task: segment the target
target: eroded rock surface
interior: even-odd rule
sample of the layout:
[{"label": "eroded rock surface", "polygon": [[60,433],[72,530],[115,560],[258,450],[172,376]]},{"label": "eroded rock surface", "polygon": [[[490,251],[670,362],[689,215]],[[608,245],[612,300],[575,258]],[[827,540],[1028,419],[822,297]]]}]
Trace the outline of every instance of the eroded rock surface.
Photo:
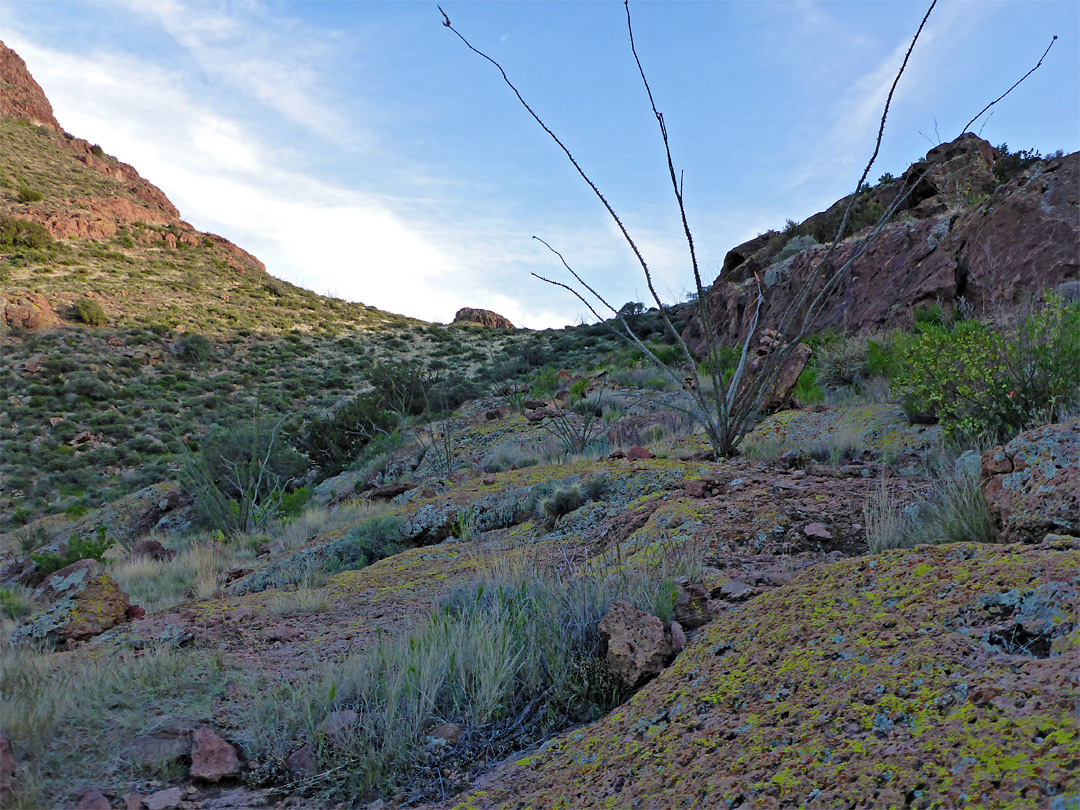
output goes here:
[{"label": "eroded rock surface", "polygon": [[462,308],[456,312],[453,323],[460,323],[478,325],[496,329],[504,329],[508,330],[516,328],[507,318],[492,311],[484,309]]},{"label": "eroded rock surface", "polygon": [[1073,711],[1080,589],[1075,580],[1080,551],[1076,543],[1062,542],[1030,546],[954,545],[891,552],[815,568],[708,625],[671,666],[616,712],[591,726],[568,733],[498,770],[484,785],[440,808],[736,807],[962,806],[975,796],[984,807],[1053,807],[1058,799],[1076,794],[1080,780],[1073,765],[1080,753]]},{"label": "eroded rock surface", "polygon": [[991,449],[982,457],[983,491],[1000,530],[1001,539],[1008,542],[1038,542],[1049,533],[1080,534],[1080,419],[1066,423],[1050,425],[1022,433],[1005,445]]}]

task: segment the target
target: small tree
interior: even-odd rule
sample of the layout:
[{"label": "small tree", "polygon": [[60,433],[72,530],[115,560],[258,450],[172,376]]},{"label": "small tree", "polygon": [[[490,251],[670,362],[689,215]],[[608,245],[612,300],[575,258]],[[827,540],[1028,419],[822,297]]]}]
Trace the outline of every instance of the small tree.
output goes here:
[{"label": "small tree", "polygon": [[[922,19],[894,79],[883,110],[873,152],[861,174],[832,239],[821,260],[778,320],[786,342],[768,356],[754,375],[745,376],[748,351],[757,329],[764,296],[758,279],[753,311],[733,375],[725,383],[725,369],[714,360],[719,341],[700,267],[684,201],[682,172],[675,169],[665,118],[659,110],[635,46],[628,0],[624,0],[629,43],[664,146],[668,173],[688,251],[698,301],[697,318],[707,342],[706,359],[700,372],[688,344],[681,338],[657,292],[648,263],[616,211],[557,134],[551,130],[526,101],[498,62],[476,48],[456,29],[440,6],[444,24],[472,51],[493,65],[526,111],[561,150],[607,212],[634,255],[666,327],[675,337],[690,375],[689,380],[660,361],[646,343],[636,335],[623,311],[615,308],[567,264],[562,254],[538,237],[533,236],[554,254],[577,283],[577,287],[535,274],[538,279],[566,290],[576,297],[601,321],[597,306],[614,316],[616,335],[639,349],[673,384],[683,397],[684,406],[670,406],[688,414],[701,423],[716,456],[734,455],[759,406],[803,338],[809,335],[830,297],[855,262],[865,253],[923,176],[912,178],[881,213],[851,255],[842,264],[836,261],[836,248],[849,228],[867,178],[878,154],[893,95],[913,50],[937,1],[933,0]],[[1052,41],[1034,68],[964,125],[963,132],[1039,67],[1052,46]]]}]

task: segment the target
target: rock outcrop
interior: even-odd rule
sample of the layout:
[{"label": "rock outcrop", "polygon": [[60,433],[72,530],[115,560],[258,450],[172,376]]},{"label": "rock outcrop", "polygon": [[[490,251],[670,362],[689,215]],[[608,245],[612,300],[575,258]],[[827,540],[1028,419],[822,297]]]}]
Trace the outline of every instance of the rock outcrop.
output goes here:
[{"label": "rock outcrop", "polygon": [[484,309],[462,308],[457,311],[453,320],[454,324],[466,324],[483,326],[495,329],[511,330],[515,328],[507,318],[492,311]]},{"label": "rock outcrop", "polygon": [[27,121],[37,126],[43,126],[55,131],[61,131],[60,125],[54,116],[51,105],[41,88],[29,73],[25,61],[0,40],[0,115],[10,116]]},{"label": "rock outcrop", "polygon": [[[970,134],[936,148],[898,179],[880,185],[869,193],[879,206],[888,206],[901,192],[908,195],[896,217],[854,262],[832,295],[813,329],[835,328],[845,332],[909,326],[914,309],[938,303],[945,307],[963,300],[976,314],[1004,311],[1026,298],[1080,277],[1080,205],[1080,153],[1042,160],[988,194],[998,153],[986,142]],[[809,284],[816,285],[862,250],[859,234],[839,245],[828,268],[821,267],[826,248],[812,247],[776,262],[775,233],[766,233],[730,250],[709,294],[710,313],[722,344],[732,345],[742,339],[751,322],[760,278],[765,298],[758,327],[784,331],[783,316],[798,294]],[[697,307],[686,309],[684,338],[703,352],[703,333],[696,321]],[[838,219],[850,197],[802,223],[810,229]]]},{"label": "rock outcrop", "polygon": [[2,309],[4,324],[9,327],[19,327],[30,330],[55,327],[61,324],[61,320],[46,297],[39,293],[25,291],[20,293],[5,293],[2,297]]},{"label": "rock outcrop", "polygon": [[999,528],[1001,539],[1008,542],[1040,542],[1048,533],[1080,534],[1080,419],[1066,423],[1050,425],[1022,433],[1005,445],[990,449],[982,458],[982,489]]},{"label": "rock outcrop", "polygon": [[68,642],[84,640],[99,634],[127,620],[130,600],[108,573],[101,573],[95,562],[83,560],[56,572],[46,580],[39,592],[45,598],[55,600],[51,606],[33,616],[17,629],[13,637],[15,641],[37,643],[52,647],[58,647]]}]

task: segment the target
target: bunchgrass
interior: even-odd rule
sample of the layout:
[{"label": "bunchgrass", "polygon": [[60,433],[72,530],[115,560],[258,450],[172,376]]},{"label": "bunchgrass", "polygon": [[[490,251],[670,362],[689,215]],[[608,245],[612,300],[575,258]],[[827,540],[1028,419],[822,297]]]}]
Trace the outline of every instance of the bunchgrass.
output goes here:
[{"label": "bunchgrass", "polygon": [[997,537],[995,525],[976,476],[957,466],[935,475],[931,492],[914,502],[904,503],[882,478],[880,490],[869,498],[864,508],[868,546],[873,553],[894,548],[910,548],[922,544],[933,545],[960,542],[995,542]]}]

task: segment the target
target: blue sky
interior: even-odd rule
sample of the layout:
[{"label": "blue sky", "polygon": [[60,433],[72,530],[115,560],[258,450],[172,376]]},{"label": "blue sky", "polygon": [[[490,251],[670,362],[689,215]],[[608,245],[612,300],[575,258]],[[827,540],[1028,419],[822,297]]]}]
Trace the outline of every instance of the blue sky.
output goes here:
[{"label": "blue sky", "polygon": [[[530,271],[559,276],[559,262],[531,237],[542,236],[616,305],[648,295],[640,272],[597,201],[511,95],[495,71],[444,28],[434,2],[214,0],[0,0],[0,37],[24,57],[66,130],[99,144],[161,187],[196,228],[222,234],[262,258],[271,273],[314,290],[428,320],[449,321],[459,306],[487,307],[531,328],[575,323],[586,313],[575,299],[530,277]],[[668,127],[707,281],[714,278],[728,249],[764,230],[817,212],[851,190],[870,152],[885,92],[927,5],[918,1],[693,2],[649,0],[632,4],[637,46]],[[549,2],[445,2],[442,7],[472,43],[500,61],[534,109],[558,132],[623,217],[654,269],[662,298],[679,301],[693,287],[659,140],[628,46],[622,4],[613,0]],[[1060,37],[1042,68],[974,128],[994,144],[1072,152],[1080,146],[1080,4],[1074,0],[940,0],[902,81],[872,181],[886,171],[896,174],[938,142],[953,139],[966,121],[1034,65],[1054,34]]]}]

